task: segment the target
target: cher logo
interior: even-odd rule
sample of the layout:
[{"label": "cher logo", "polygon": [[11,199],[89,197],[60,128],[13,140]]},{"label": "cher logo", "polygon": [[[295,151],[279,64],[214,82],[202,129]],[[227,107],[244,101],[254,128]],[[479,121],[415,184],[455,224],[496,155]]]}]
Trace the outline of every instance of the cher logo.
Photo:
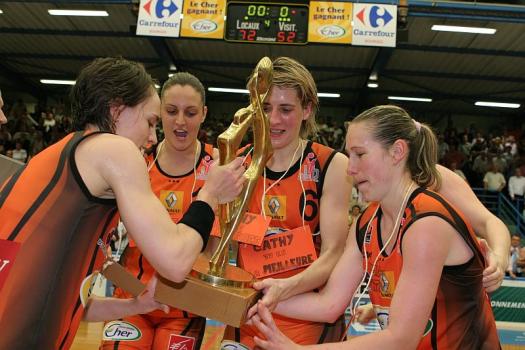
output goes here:
[{"label": "cher logo", "polygon": [[162,190],[159,197],[164,206],[169,212],[174,213],[179,213],[182,211],[183,201],[183,191],[172,191]]},{"label": "cher logo", "polygon": [[200,19],[191,23],[191,25],[192,29],[198,32],[206,33],[215,31],[218,27],[216,23],[212,21],[204,19]]},{"label": "cher logo", "polygon": [[270,216],[275,220],[286,220],[286,196],[281,196],[267,195],[265,198],[266,205],[265,210],[266,214]]},{"label": "cher logo", "polygon": [[324,25],[319,28],[318,31],[322,36],[330,38],[335,38],[342,37],[346,33],[345,29],[337,25]]},{"label": "cher logo", "polygon": [[103,331],[103,340],[124,341],[132,341],[137,340],[141,338],[141,331],[137,327],[132,324],[128,322],[122,321],[113,321],[106,324]]}]

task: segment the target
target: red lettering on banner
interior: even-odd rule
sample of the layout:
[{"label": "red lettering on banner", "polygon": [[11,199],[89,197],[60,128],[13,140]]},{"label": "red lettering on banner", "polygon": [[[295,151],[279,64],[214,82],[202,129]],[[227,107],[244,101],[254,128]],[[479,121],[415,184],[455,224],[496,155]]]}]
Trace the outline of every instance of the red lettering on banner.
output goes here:
[{"label": "red lettering on banner", "polygon": [[239,245],[239,259],[244,269],[251,273],[257,278],[263,278],[275,274],[299,268],[308,266],[318,258],[315,249],[309,225],[266,237],[260,247],[252,246],[244,244]]},{"label": "red lettering on banner", "polygon": [[21,245],[20,243],[11,241],[4,240],[0,240],[0,291],[4,284],[7,279],[9,272],[13,265]]}]

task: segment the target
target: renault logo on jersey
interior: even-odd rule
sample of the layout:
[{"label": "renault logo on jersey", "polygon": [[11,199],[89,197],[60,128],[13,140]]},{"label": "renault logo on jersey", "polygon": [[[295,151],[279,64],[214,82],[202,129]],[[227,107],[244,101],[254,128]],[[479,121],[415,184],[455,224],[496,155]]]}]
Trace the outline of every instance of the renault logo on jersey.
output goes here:
[{"label": "renault logo on jersey", "polygon": [[167,205],[171,209],[176,205],[177,201],[177,199],[176,195],[172,192],[170,192],[166,198],[165,200]]},{"label": "renault logo on jersey", "polygon": [[179,213],[182,211],[183,203],[183,191],[175,191],[161,190],[160,193],[160,199],[167,211],[171,213]]},{"label": "renault logo on jersey", "polygon": [[371,7],[368,17],[364,8],[355,16],[360,20],[362,24],[366,25],[370,25],[371,27],[376,28],[382,26],[386,26],[394,17],[389,13],[385,7],[382,7],[375,5]]},{"label": "renault logo on jersey", "polygon": [[271,213],[274,214],[276,214],[278,211],[280,207],[280,204],[277,198],[276,197],[272,197],[274,198],[271,198],[268,204],[268,208],[269,208]]},{"label": "renault logo on jersey", "polygon": [[380,277],[380,283],[379,281],[381,295],[386,298],[392,298],[395,288],[394,272],[392,271],[383,271],[385,272],[381,272]]},{"label": "renault logo on jersey", "polygon": [[141,338],[141,331],[137,327],[132,324],[128,322],[122,321],[113,321],[106,324],[103,331],[103,340],[122,341],[130,341],[137,340]]},{"label": "renault logo on jersey", "polygon": [[170,0],[167,1],[163,0],[149,0],[143,7],[150,16],[153,14],[151,12],[153,3],[154,5],[154,13],[156,17],[160,19],[169,17],[173,15],[178,9],[178,8],[174,2]]},{"label": "renault logo on jersey", "polygon": [[286,196],[265,195],[265,200],[266,204],[265,209],[265,213],[270,216],[275,220],[286,220]]}]

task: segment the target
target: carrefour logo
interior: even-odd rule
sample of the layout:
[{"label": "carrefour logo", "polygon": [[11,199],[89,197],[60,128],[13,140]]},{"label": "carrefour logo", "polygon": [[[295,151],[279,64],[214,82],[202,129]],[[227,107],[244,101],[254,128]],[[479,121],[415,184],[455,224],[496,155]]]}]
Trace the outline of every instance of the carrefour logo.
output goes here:
[{"label": "carrefour logo", "polygon": [[192,22],[191,25],[192,29],[198,32],[205,33],[212,32],[216,30],[218,26],[215,22],[209,20],[203,19]]},{"label": "carrefour logo", "polygon": [[385,7],[382,7],[375,5],[370,8],[371,9],[367,17],[365,13],[366,8],[363,8],[356,16],[360,21],[364,25],[369,25],[374,28],[381,26],[386,26],[394,17],[387,11]]},{"label": "carrefour logo", "polygon": [[175,3],[171,0],[165,1],[167,0],[149,0],[143,7],[147,13],[151,16],[152,4],[154,4],[155,16],[160,19],[161,18],[167,18],[173,15],[178,9]]},{"label": "carrefour logo", "polygon": [[330,38],[337,38],[342,36],[346,33],[345,29],[337,25],[323,25],[325,26],[321,26],[318,30],[319,34],[325,37]]}]

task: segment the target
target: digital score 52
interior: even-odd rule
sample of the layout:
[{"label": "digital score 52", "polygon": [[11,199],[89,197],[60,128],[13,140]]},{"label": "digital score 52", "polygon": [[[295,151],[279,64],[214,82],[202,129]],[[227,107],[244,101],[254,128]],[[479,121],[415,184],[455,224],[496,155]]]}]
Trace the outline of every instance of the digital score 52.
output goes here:
[{"label": "digital score 52", "polygon": [[224,37],[226,41],[265,43],[288,44],[307,44],[308,22],[308,5],[304,4],[285,4],[254,2],[255,3],[241,2],[230,2],[227,4],[225,36]]}]

